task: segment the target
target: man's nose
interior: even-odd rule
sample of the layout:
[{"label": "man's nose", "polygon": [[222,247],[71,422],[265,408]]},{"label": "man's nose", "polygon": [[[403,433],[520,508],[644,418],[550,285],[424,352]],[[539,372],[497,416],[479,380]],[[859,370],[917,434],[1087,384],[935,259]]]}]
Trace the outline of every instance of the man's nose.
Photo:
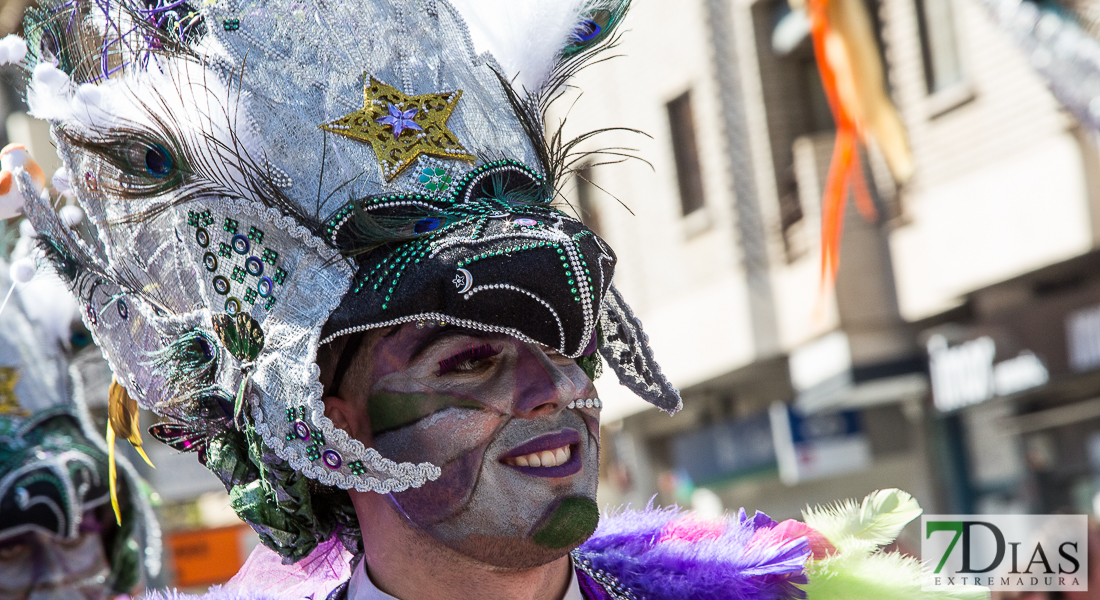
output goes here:
[{"label": "man's nose", "polygon": [[541,349],[532,344],[522,344],[519,348],[516,371],[516,391],[513,400],[513,415],[522,418],[532,418],[553,414],[563,409],[577,393],[576,385],[563,369],[552,361]]}]

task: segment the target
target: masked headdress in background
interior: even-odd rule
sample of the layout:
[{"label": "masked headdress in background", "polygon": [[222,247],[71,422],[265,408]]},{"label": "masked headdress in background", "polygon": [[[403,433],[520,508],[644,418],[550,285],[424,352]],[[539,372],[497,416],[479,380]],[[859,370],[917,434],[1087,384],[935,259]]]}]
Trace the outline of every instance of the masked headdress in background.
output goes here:
[{"label": "masked headdress in background", "polygon": [[[70,353],[87,334],[78,329],[75,345],[70,338],[71,303],[59,281],[41,273],[33,283],[16,290],[0,316],[0,544],[32,530],[62,540],[74,540],[87,525],[87,514],[100,512],[99,524],[107,528],[103,535],[107,561],[111,568],[108,584],[116,593],[128,593],[144,572],[154,577],[160,570],[160,529],[150,509],[146,486],[126,460],[119,458],[123,493],[121,519],[117,529],[110,514],[107,457],[104,439],[96,432],[83,400],[83,385],[79,370],[70,364]],[[8,290],[7,264],[0,260],[0,288]]]}]

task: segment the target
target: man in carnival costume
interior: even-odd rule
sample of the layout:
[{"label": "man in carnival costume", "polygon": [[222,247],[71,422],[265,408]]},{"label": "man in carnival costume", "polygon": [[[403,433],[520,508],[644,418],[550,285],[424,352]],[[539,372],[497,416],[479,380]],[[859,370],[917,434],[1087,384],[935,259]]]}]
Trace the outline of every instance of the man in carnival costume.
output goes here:
[{"label": "man in carnival costume", "polygon": [[670,414],[680,408],[679,394],[661,375],[638,322],[612,284],[615,256],[607,244],[555,203],[580,144],[543,131],[544,113],[570,76],[613,43],[628,1],[260,0],[47,0],[26,19],[28,102],[34,115],[49,120],[75,194],[89,216],[91,234],[73,235],[17,169],[16,178],[42,247],[78,297],[88,324],[132,401],[166,418],[151,433],[180,450],[191,451],[226,483],[235,511],[258,531],[263,545],[230,586],[255,597],[444,598],[773,598],[816,597],[919,597],[916,562],[875,551],[920,511],[907,494],[890,490],[803,523],[777,523],[760,514],[704,523],[672,509],[600,516],[596,504],[600,401],[592,384],[604,362],[629,389]]},{"label": "man in carnival costume", "polygon": [[[108,457],[104,441],[95,431],[82,400],[82,384],[78,369],[70,366],[70,353],[87,345],[88,336],[78,320],[71,336],[70,327],[75,312],[59,281],[43,273],[33,282],[9,294],[8,265],[0,259],[0,289],[8,300],[0,315],[0,598],[37,600],[104,599],[131,592],[144,572],[154,576],[160,567],[159,531],[138,478],[126,460],[119,459],[122,476],[118,522],[110,504]],[[33,262],[18,266],[33,274]]]}]

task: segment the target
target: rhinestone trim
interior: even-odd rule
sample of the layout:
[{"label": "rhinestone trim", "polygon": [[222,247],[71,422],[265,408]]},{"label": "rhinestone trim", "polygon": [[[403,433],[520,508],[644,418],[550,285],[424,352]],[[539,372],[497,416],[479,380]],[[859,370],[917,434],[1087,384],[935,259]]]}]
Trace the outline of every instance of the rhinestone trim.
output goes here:
[{"label": "rhinestone trim", "polygon": [[593,566],[591,561],[576,549],[570,552],[574,567],[582,571],[601,586],[613,600],[641,600],[614,576]]}]

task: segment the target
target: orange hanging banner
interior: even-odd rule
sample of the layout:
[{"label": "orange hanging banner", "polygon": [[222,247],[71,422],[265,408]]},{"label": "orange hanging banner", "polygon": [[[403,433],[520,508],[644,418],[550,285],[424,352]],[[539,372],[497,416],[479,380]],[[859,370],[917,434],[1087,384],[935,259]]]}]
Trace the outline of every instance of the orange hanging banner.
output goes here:
[{"label": "orange hanging banner", "polygon": [[806,0],[805,8],[810,19],[814,51],[824,90],[837,126],[836,143],[822,199],[821,262],[822,286],[834,283],[839,262],[839,249],[848,194],[852,193],[862,215],[870,221],[878,217],[864,176],[858,146],[875,140],[896,180],[903,183],[912,176],[914,165],[904,126],[886,92],[884,70],[874,35],[873,24],[863,0]]}]

